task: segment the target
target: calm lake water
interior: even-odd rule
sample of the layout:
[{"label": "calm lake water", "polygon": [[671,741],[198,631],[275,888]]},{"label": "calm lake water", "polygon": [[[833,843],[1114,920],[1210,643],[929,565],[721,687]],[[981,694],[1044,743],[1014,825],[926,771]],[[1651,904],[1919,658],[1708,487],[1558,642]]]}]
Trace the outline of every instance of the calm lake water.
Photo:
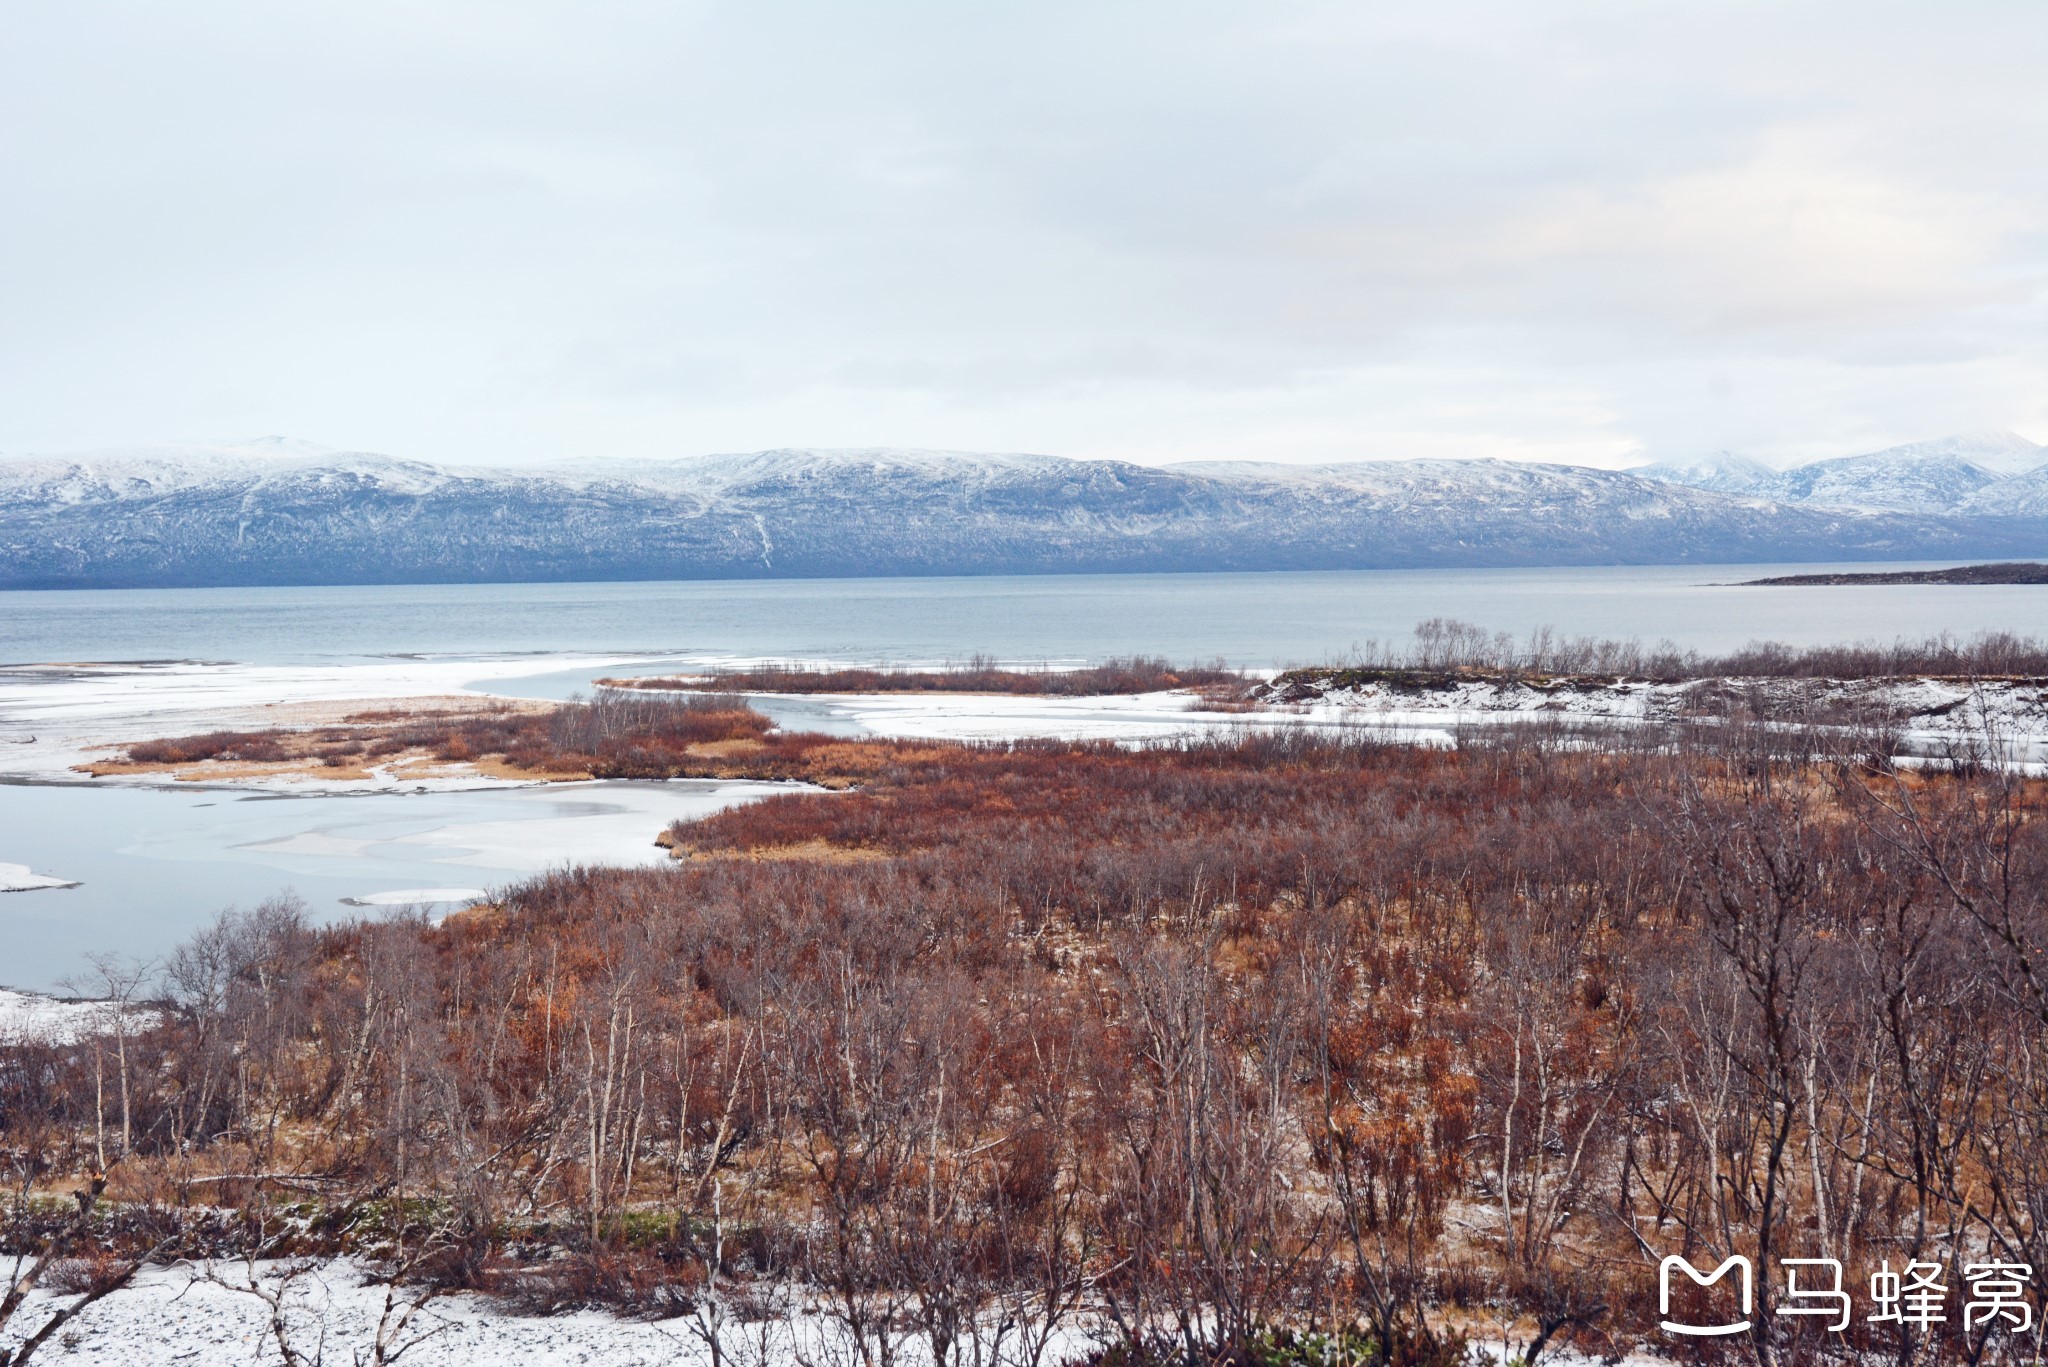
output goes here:
[{"label": "calm lake water", "polygon": [[1448,615],[1519,635],[1544,624],[1572,634],[1671,640],[1705,650],[1724,650],[1761,637],[1803,643],[2001,629],[2048,633],[2048,588],[2034,586],[1809,588],[1729,588],[1729,581],[1782,573],[1907,568],[1861,564],[1115,575],[845,580],[0,592],[0,663],[203,658],[257,663],[322,662],[406,653],[593,652],[809,657],[867,661],[938,661],[984,652],[1012,660],[1078,661],[1136,652],[1260,665],[1320,662],[1366,640],[1404,638],[1425,618]]},{"label": "calm lake water", "polygon": [[[686,660],[761,657],[891,663],[944,662],[980,652],[1019,662],[1075,663],[1135,652],[1256,666],[1325,661],[1369,640],[1404,640],[1421,619],[1447,615],[1520,635],[1545,624],[1565,633],[1658,640],[1719,652],[1761,637],[1801,644],[1997,629],[2048,636],[2048,587],[1740,588],[1729,582],[1771,574],[1882,567],[1805,565],[591,584],[341,587],[0,593],[0,664],[191,659],[266,665],[342,666],[406,656],[535,655],[532,674],[489,684],[496,691],[555,698],[588,686],[592,668],[565,669],[559,655],[644,655]],[[222,791],[0,784],[0,859],[83,882],[81,888],[0,894],[0,985],[49,989],[84,967],[84,954],[107,949],[144,959],[164,954],[220,908],[294,890],[320,919],[356,914],[341,901],[416,888],[491,888],[572,860],[613,862],[659,858],[648,842],[668,820],[759,795],[759,786],[602,784],[460,793],[291,796]],[[816,724],[802,700],[788,699],[789,723]]]}]

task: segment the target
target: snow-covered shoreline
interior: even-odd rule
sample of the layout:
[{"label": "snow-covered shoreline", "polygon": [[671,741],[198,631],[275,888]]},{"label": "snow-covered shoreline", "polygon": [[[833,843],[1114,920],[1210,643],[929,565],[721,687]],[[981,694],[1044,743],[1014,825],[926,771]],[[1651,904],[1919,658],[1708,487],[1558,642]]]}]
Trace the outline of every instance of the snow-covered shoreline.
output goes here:
[{"label": "snow-covered shoreline", "polygon": [[2048,680],[1713,678],[1670,683],[1629,680],[1551,685],[1510,680],[1460,679],[1424,686],[1388,681],[1353,682],[1334,672],[1323,687],[1314,678],[1277,681],[1266,690],[1274,711],[1307,719],[1351,722],[1398,728],[1485,726],[1548,720],[1593,725],[1648,725],[1701,715],[1718,703],[1749,701],[1764,715],[1788,719],[1801,716],[1880,719],[1893,730],[1909,755],[1935,756],[1990,739],[2012,760],[2035,763],[2048,759]]},{"label": "snow-covered shoreline", "polygon": [[[1219,729],[1282,727],[1370,728],[1423,745],[1449,745],[1461,728],[1544,720],[1601,726],[1650,724],[1697,713],[1706,694],[1755,694],[1779,710],[1793,704],[1888,713],[1909,753],[1939,754],[1992,731],[2020,761],[2048,761],[2048,681],[1713,679],[1668,683],[1621,680],[1558,684],[1460,679],[1430,686],[1350,680],[1335,672],[1319,685],[1311,674],[1268,682],[1257,710],[1218,710],[1193,691],[1085,697],[961,693],[759,694],[763,707],[800,705],[804,712],[845,731],[902,739],[988,741],[1043,737],[1140,743]],[[0,780],[79,783],[78,765],[108,758],[124,742],[216,730],[329,724],[350,706],[397,702],[448,707],[530,698],[516,682],[537,675],[586,673],[590,679],[656,656],[542,655],[422,658],[285,666],[201,662],[31,665],[0,669]],[[214,786],[297,793],[422,791],[521,786],[534,780],[477,773],[421,775],[378,769],[365,778],[331,778],[313,771],[210,778]],[[179,781],[170,773],[127,773],[90,782],[152,785]],[[837,661],[788,662],[828,668]],[[10,871],[0,864],[0,889]]]},{"label": "snow-covered shoreline", "polygon": [[[330,722],[351,705],[400,702],[484,704],[529,696],[494,684],[542,674],[587,671],[591,678],[650,659],[637,656],[535,655],[278,666],[193,661],[121,664],[43,664],[0,668],[0,780],[154,786],[180,781],[173,773],[132,773],[82,780],[78,766],[111,758],[124,743],[217,730],[304,726]],[[1074,698],[960,694],[768,695],[761,700],[767,707],[795,702],[852,731],[907,739],[994,740],[1036,737],[1137,742],[1246,723],[1241,713],[1204,711],[1192,692]],[[518,786],[536,781],[477,774],[425,777],[377,770],[368,778],[338,779],[311,772],[207,778],[212,786],[296,793],[429,791]],[[721,659],[692,662],[697,667],[743,667],[767,661]],[[1274,713],[1265,721],[1296,724]],[[803,661],[823,668],[841,662]]]},{"label": "snow-covered shoreline", "polygon": [[[0,669],[0,778],[23,781],[78,782],[77,765],[108,758],[111,747],[134,741],[226,729],[254,729],[315,724],[341,705],[435,698],[484,702],[507,696],[477,685],[552,670],[588,669],[594,673],[640,661],[638,656],[565,654],[394,659],[321,665],[260,665],[199,661],[13,665]],[[232,786],[342,792],[419,786],[415,779],[381,779],[306,783],[261,779]],[[479,777],[425,781],[426,788],[501,786],[508,780]],[[169,776],[125,776],[121,782],[170,782]]]}]

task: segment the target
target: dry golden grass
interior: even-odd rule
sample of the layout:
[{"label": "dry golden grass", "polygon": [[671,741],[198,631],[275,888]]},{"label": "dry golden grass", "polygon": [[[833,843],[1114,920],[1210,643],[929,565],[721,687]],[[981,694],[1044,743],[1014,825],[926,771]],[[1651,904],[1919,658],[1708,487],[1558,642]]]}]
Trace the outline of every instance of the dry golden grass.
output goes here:
[{"label": "dry golden grass", "polygon": [[764,862],[792,861],[827,864],[859,864],[883,861],[896,857],[896,853],[869,847],[849,847],[818,839],[741,850],[721,849],[698,852],[671,840],[657,838],[656,844],[669,849],[674,858],[717,861]]},{"label": "dry golden grass", "polygon": [[753,738],[737,738],[725,740],[693,743],[685,752],[694,757],[720,758],[761,754],[767,747],[760,740]]},{"label": "dry golden grass", "polygon": [[489,755],[465,763],[458,767],[481,777],[532,782],[565,782],[588,781],[593,777],[586,767],[566,767],[554,769],[520,767],[512,764],[502,756]]}]

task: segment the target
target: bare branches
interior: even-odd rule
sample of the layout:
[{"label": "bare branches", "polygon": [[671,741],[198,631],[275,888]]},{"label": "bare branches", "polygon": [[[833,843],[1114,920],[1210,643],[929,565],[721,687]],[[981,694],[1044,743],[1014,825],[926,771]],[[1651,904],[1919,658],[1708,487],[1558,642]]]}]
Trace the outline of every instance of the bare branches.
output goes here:
[{"label": "bare branches", "polygon": [[[1805,1324],[1770,1314],[1786,1257],[1839,1256],[1856,1276],[1887,1259],[2048,1261],[2048,1021],[2039,993],[2048,885],[2041,784],[1992,766],[1913,770],[1833,753],[1819,731],[1755,725],[1736,710],[1678,742],[1609,753],[1551,744],[1415,752],[1348,737],[1222,737],[1137,751],[1085,745],[847,747],[869,782],[856,794],[789,797],[720,814],[684,833],[702,856],[668,869],[562,871],[470,915],[310,929],[288,904],[222,920],[171,961],[166,1014],[127,1037],[128,1140],[117,1133],[119,1042],[81,1043],[0,1052],[0,1122],[19,1181],[9,1245],[37,1251],[65,1229],[47,1195],[106,1143],[128,1201],[195,1195],[248,1217],[284,1191],[307,1199],[291,1253],[369,1255],[385,1280],[382,1326],[363,1350],[393,1360],[433,1326],[435,1297],[475,1288],[539,1312],[598,1303],[679,1325],[721,1367],[765,1353],[765,1324],[809,1313],[805,1354],[868,1366],[1045,1367],[1084,1326],[1142,1362],[1262,1361],[1283,1333],[1330,1330],[1360,1364],[1453,1357],[1460,1325],[1490,1324],[1524,1358],[1627,1350],[1650,1330],[1658,1259],[1744,1253],[1760,1265],[1754,1360],[1800,1362],[1819,1348]],[[1928,1344],[1859,1325],[1846,1348],[1924,1354]],[[153,1244],[110,1218],[89,1237],[129,1259]],[[319,1352],[278,1302],[295,1353]]]},{"label": "bare branches", "polygon": [[[72,1256],[86,1241],[109,1176],[97,1168],[88,1175],[85,1185],[71,1193],[76,1210],[46,1236],[40,1249],[31,1256],[15,1255],[13,1271],[4,1295],[0,1295],[0,1334],[4,1334],[28,1306],[29,1299],[63,1260]],[[73,1288],[69,1302],[49,1308],[45,1319],[9,1352],[0,1344],[0,1367],[23,1367],[48,1341],[93,1304],[128,1286],[143,1267],[163,1250],[164,1242],[87,1264],[82,1284]]]}]

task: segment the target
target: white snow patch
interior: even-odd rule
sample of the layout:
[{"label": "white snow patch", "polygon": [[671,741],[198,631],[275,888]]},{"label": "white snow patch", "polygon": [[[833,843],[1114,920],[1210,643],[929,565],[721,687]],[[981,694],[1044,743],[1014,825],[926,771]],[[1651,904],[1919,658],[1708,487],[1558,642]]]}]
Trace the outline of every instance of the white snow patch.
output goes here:
[{"label": "white snow patch", "polygon": [[[121,1367],[267,1362],[279,1358],[266,1302],[243,1287],[282,1296],[286,1332],[296,1350],[332,1362],[368,1362],[387,1307],[386,1290],[354,1259],[334,1258],[305,1263],[227,1261],[146,1267],[129,1286],[86,1308],[48,1348],[52,1360],[112,1363]],[[636,1321],[593,1310],[542,1318],[514,1315],[473,1293],[454,1293],[429,1300],[387,1342],[410,1367],[572,1367],[709,1367],[709,1354],[686,1320]],[[721,1338],[731,1367],[790,1367],[858,1361],[858,1354],[833,1319],[798,1295],[796,1302],[757,1322],[729,1321]],[[1047,1367],[1078,1361],[1115,1337],[1108,1325],[1084,1314],[1054,1331],[1040,1360]],[[1,1353],[43,1324],[47,1311],[68,1299],[37,1290],[0,1337]],[[1477,1362],[1509,1363],[1527,1334],[1501,1339],[1474,1325]],[[929,1345],[907,1331],[895,1340],[895,1358],[905,1367],[930,1367]],[[1558,1346],[1545,1355],[1566,1367],[1589,1367],[1596,1359],[1570,1346]],[[1663,1367],[1669,1360],[1639,1349],[1620,1358],[1623,1367]],[[400,1287],[389,1319],[395,1321],[418,1291]],[[993,1362],[1013,1362],[1014,1332]]]},{"label": "white snow patch", "polygon": [[27,864],[0,863],[0,892],[14,892],[80,886],[77,881],[34,873]]},{"label": "white snow patch", "polygon": [[[52,1347],[54,1360],[117,1363],[122,1367],[276,1361],[278,1354],[265,1301],[241,1288],[253,1285],[273,1294],[283,1288],[284,1320],[295,1349],[331,1362],[370,1362],[387,1295],[353,1260],[336,1258],[305,1265],[230,1262],[146,1268],[130,1286],[85,1309]],[[540,1318],[514,1316],[475,1294],[455,1293],[428,1301],[395,1340],[408,1367],[479,1367],[500,1364],[540,1367],[644,1367],[680,1363],[709,1367],[708,1353],[683,1320],[635,1321],[590,1311]],[[851,1360],[852,1347],[815,1306],[797,1305],[760,1323],[731,1323],[724,1335],[727,1362],[737,1367],[786,1367]],[[38,1290],[0,1338],[2,1352],[42,1324],[45,1310],[65,1300]],[[1082,1357],[1095,1342],[1078,1328],[1056,1334],[1042,1361],[1055,1365]],[[921,1367],[931,1359],[922,1339],[907,1335],[896,1345],[903,1367]],[[413,1292],[397,1292],[400,1313]]]},{"label": "white snow patch", "polygon": [[[31,1041],[67,1045],[92,1036],[112,1033],[118,1028],[123,1009],[120,1003],[107,1000],[58,998],[0,987],[0,1044]],[[148,1029],[158,1018],[158,1013],[150,1008],[126,1007],[128,1030]]]},{"label": "white snow patch", "polygon": [[1795,715],[1800,704],[1887,714],[1909,752],[1929,756],[1987,743],[2010,760],[2028,764],[2048,760],[2048,680],[1844,680],[1771,678],[1767,679],[1712,679],[1673,683],[1626,681],[1578,687],[1543,688],[1520,682],[1464,680],[1443,687],[1411,688],[1377,682],[1324,690],[1309,700],[1283,705],[1306,719],[1347,719],[1390,727],[1499,725],[1550,718],[1637,726],[1688,715],[1703,691],[1754,695],[1775,715]]},{"label": "white snow patch", "polygon": [[[266,1303],[244,1287],[282,1296],[286,1332],[296,1350],[337,1362],[367,1362],[387,1307],[386,1290],[354,1259],[332,1258],[304,1263],[226,1261],[146,1267],[129,1286],[86,1308],[47,1348],[53,1361],[102,1362],[128,1367],[277,1361],[278,1353]],[[572,1367],[709,1367],[709,1354],[686,1320],[636,1321],[593,1310],[543,1318],[515,1315],[474,1293],[453,1293],[429,1300],[387,1341],[411,1367]],[[758,1322],[728,1321],[722,1336],[726,1362],[734,1367],[790,1367],[858,1361],[858,1355],[833,1320],[798,1294],[794,1302]],[[1107,1324],[1083,1314],[1054,1331],[1040,1360],[1047,1367],[1078,1361],[1115,1336]],[[43,1324],[47,1311],[70,1299],[37,1290],[0,1337],[1,1353]],[[1526,1334],[1503,1339],[1473,1325],[1478,1362],[1509,1363]],[[930,1348],[920,1336],[905,1332],[894,1345],[902,1367],[930,1367]],[[1562,1345],[1545,1354],[1566,1367],[1590,1367],[1596,1358]],[[1639,1349],[1620,1358],[1624,1367],[1664,1367],[1668,1360]],[[400,1286],[390,1318],[395,1321],[418,1291]],[[994,1362],[1013,1362],[1015,1334]]]},{"label": "white snow patch", "polygon": [[1083,697],[988,694],[894,694],[806,695],[882,736],[915,739],[996,740],[1048,737],[1065,739],[1131,741],[1166,738],[1220,726],[1238,726],[1263,720],[1262,715],[1191,711],[1192,693],[1164,691],[1147,694]]},{"label": "white snow patch", "polygon": [[483,890],[470,888],[419,888],[369,893],[342,899],[345,905],[369,907],[378,906],[433,906],[457,903],[470,904],[483,900],[487,895]]}]

